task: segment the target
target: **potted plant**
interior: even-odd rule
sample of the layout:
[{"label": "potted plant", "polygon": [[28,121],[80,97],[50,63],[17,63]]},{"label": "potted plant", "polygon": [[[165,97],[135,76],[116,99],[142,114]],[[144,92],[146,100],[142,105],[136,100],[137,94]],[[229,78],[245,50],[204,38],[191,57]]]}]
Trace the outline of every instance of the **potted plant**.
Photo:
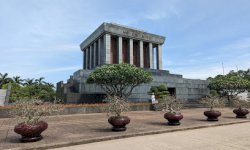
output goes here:
[{"label": "potted plant", "polygon": [[201,103],[207,106],[208,108],[209,106],[209,110],[204,112],[204,114],[207,118],[207,121],[218,121],[218,117],[221,116],[221,112],[217,110],[213,110],[215,109],[213,108],[220,107],[224,106],[224,99],[220,97],[216,96],[207,96],[201,100]]},{"label": "potted plant", "polygon": [[248,109],[245,108],[249,107],[249,102],[247,102],[247,100],[240,98],[242,97],[237,96],[233,98],[232,101],[232,107],[236,108],[235,107],[237,108],[232,111],[236,114],[236,118],[247,118],[247,116],[245,116],[249,113]]},{"label": "potted plant", "polygon": [[89,75],[87,79],[87,83],[91,84],[95,84],[99,86],[108,96],[107,98],[108,106],[108,112],[114,113],[116,115],[109,118],[109,123],[113,125],[113,131],[125,131],[126,129],[125,125],[131,122],[129,118],[125,116],[121,116],[121,112],[125,111],[128,107],[127,101],[129,96],[131,95],[133,90],[140,85],[143,84],[151,82],[153,79],[151,73],[148,72],[141,68],[139,68],[133,65],[124,63],[125,64],[109,64],[98,67],[92,72]]},{"label": "potted plant", "polygon": [[48,128],[48,126],[47,122],[41,120],[41,118],[57,112],[60,110],[61,106],[59,105],[49,103],[45,103],[39,100],[28,100],[30,101],[24,100],[18,100],[15,104],[14,114],[18,119],[19,122],[21,119],[21,123],[18,123],[14,128],[14,132],[21,135],[22,136],[20,140],[22,142],[33,142],[41,140],[43,138],[41,134],[42,132]]},{"label": "potted plant", "polygon": [[121,113],[128,110],[129,108],[129,106],[126,100],[120,97],[116,96],[108,96],[106,100],[108,104],[107,107],[108,116],[109,114],[113,114],[113,116],[109,117],[108,122],[113,126],[112,131],[125,131],[126,129],[126,125],[130,123],[130,118],[126,116],[122,116]]},{"label": "potted plant", "polygon": [[168,125],[181,125],[180,120],[183,119],[183,116],[180,111],[182,107],[181,103],[178,99],[177,100],[175,96],[164,96],[163,98],[159,99],[159,102],[157,107],[160,109],[165,112],[164,117],[164,118],[168,120]]}]

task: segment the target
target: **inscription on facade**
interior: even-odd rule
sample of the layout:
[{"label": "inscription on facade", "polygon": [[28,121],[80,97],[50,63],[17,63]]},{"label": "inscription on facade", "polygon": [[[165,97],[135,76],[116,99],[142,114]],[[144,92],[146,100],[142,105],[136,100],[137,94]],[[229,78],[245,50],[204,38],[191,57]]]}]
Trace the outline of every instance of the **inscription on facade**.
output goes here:
[{"label": "inscription on facade", "polygon": [[122,33],[124,35],[133,37],[138,38],[144,39],[147,40],[152,40],[152,36],[151,38],[149,35],[136,31],[127,30],[123,30]]}]

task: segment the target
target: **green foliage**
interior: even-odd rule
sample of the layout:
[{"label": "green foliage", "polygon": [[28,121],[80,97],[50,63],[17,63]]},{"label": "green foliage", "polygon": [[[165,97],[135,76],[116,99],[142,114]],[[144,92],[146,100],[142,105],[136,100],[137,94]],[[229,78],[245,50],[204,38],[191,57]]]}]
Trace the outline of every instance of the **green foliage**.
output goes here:
[{"label": "green foliage", "polygon": [[153,86],[151,87],[149,92],[147,93],[151,94],[154,93],[156,98],[159,99],[159,98],[163,98],[165,96],[169,95],[168,89],[166,85],[162,84],[158,86]]},{"label": "green foliage", "polygon": [[12,79],[8,77],[8,73],[3,73],[5,74],[0,73],[0,89],[1,89],[3,85],[8,83],[12,82]]},{"label": "green foliage", "polygon": [[220,75],[219,75],[214,78],[210,78],[209,81],[209,86],[210,90],[214,90],[222,96],[228,96],[230,99],[230,97],[238,95],[240,93],[242,93],[249,89],[250,89],[250,81],[247,79],[239,75],[230,73],[229,74],[224,76]]},{"label": "green foliage", "polygon": [[100,86],[107,94],[108,95],[114,96],[115,95],[119,97],[123,97],[123,98],[127,99],[129,95],[131,95],[133,89],[137,86],[143,83],[147,83],[152,81],[152,77],[150,73],[144,70],[133,65],[127,64],[108,64],[110,65],[105,65],[94,70],[89,76],[87,80],[87,83],[94,83]]},{"label": "green foliage", "polygon": [[210,94],[208,95],[215,96],[219,96],[218,92],[215,90],[210,90]]},{"label": "green foliage", "polygon": [[[44,82],[44,78],[42,77],[38,79],[21,79],[21,77],[19,76],[14,76],[12,80],[8,80],[11,82],[4,82],[6,83],[2,85],[2,88],[6,89],[8,88],[8,84],[11,84],[11,89],[10,102],[15,102],[16,100],[25,99],[39,99],[45,101],[54,101],[56,96],[56,91],[55,93],[54,85],[50,83]],[[6,76],[6,73],[4,78],[6,79],[8,74]]]}]

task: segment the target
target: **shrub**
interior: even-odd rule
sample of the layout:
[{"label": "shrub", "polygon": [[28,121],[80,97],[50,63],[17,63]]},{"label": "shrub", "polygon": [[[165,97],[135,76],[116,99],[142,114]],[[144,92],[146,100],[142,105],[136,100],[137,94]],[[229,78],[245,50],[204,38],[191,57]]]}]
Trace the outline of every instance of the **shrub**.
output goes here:
[{"label": "shrub", "polygon": [[152,81],[152,77],[150,73],[144,70],[133,65],[127,64],[109,64],[98,68],[92,72],[89,76],[87,80],[87,83],[94,83],[98,85],[105,91],[107,95],[114,96],[122,97],[126,99],[130,96],[134,88],[141,84],[150,82]]}]

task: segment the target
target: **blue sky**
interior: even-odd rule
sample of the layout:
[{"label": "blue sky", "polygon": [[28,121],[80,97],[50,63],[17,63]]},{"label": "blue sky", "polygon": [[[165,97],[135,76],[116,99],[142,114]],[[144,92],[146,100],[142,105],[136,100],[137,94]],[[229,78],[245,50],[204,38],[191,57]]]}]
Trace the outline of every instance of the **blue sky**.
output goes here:
[{"label": "blue sky", "polygon": [[166,40],[163,46],[163,68],[173,73],[181,74],[186,78],[192,78],[205,79],[210,76],[222,74],[222,61],[226,72],[233,69],[245,69],[250,68],[250,0],[156,0],[152,1],[138,0],[40,0],[0,0],[0,73],[8,72],[10,76],[20,75],[24,78],[32,78],[45,77],[46,81],[55,83],[62,80],[66,81],[75,71],[82,68],[82,53],[79,47],[80,43],[98,27],[103,22],[112,22],[129,26],[144,30],[148,32],[165,36]]}]

